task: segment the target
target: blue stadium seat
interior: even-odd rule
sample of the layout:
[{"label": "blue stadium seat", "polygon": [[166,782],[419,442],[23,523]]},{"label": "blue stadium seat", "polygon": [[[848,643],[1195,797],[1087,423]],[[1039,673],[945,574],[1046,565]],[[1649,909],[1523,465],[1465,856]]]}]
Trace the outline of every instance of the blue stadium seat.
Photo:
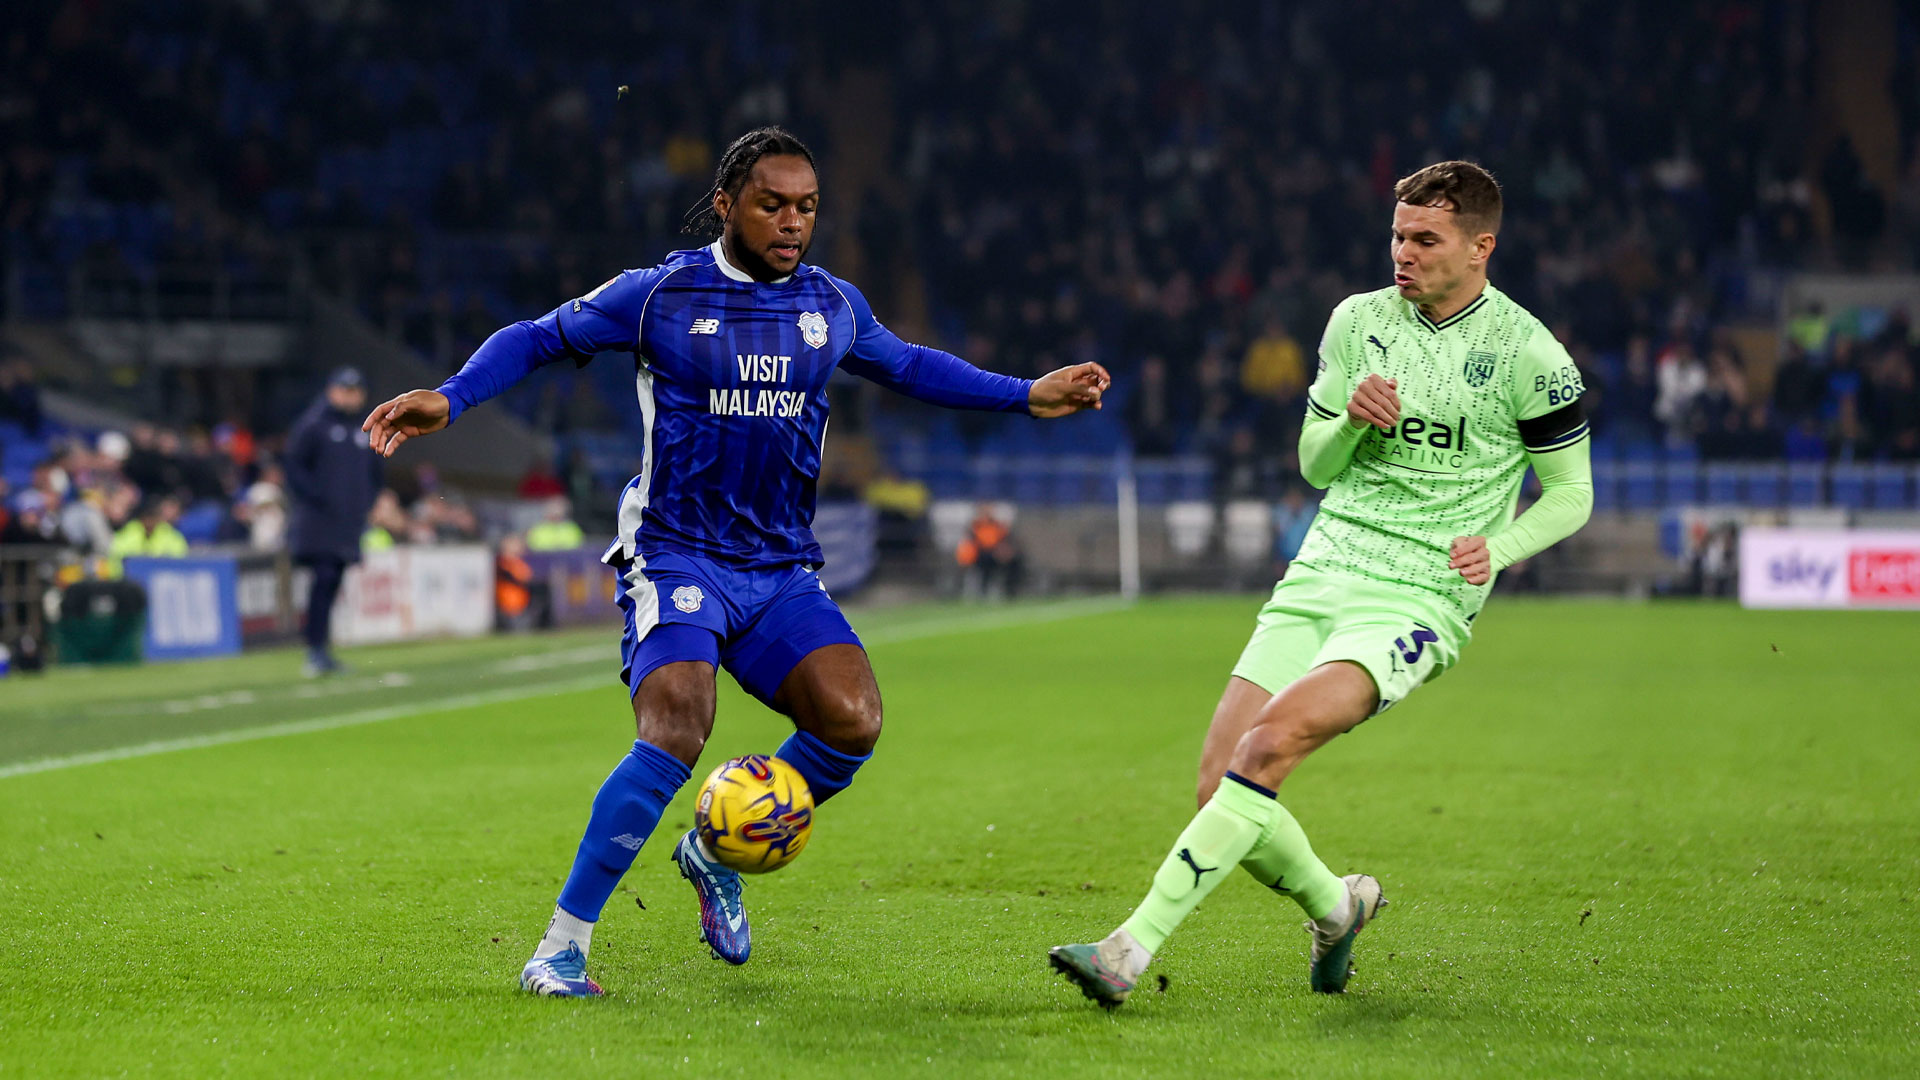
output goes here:
[{"label": "blue stadium seat", "polygon": [[1704,497],[1704,476],[1701,468],[1696,462],[1684,460],[1669,460],[1661,466],[1661,498],[1664,505],[1672,506],[1700,504]]},{"label": "blue stadium seat", "polygon": [[1908,471],[1904,466],[1887,463],[1871,465],[1871,501],[1873,508],[1883,510],[1897,510],[1909,508],[1912,497]]},{"label": "blue stadium seat", "polygon": [[203,500],[193,504],[182,513],[176,526],[190,544],[207,544],[213,541],[225,513],[225,508],[218,500]]},{"label": "blue stadium seat", "polygon": [[1620,455],[1625,461],[1647,461],[1656,460],[1662,456],[1660,444],[1648,439],[1634,439],[1623,442]]},{"label": "blue stadium seat", "polygon": [[1209,499],[1212,495],[1213,469],[1204,459],[1182,459],[1180,466],[1177,496],[1181,501],[1195,501]]},{"label": "blue stadium seat", "polygon": [[1787,478],[1785,466],[1780,463],[1745,466],[1743,470],[1742,497],[1740,501],[1753,506],[1774,508],[1785,505],[1787,500]]},{"label": "blue stadium seat", "polygon": [[1612,511],[1619,509],[1621,501],[1619,493],[1619,466],[1610,458],[1600,458],[1593,461],[1594,487],[1594,510],[1599,511]]},{"label": "blue stadium seat", "polygon": [[1867,467],[1853,464],[1839,464],[1832,467],[1830,499],[1833,505],[1852,510],[1859,510],[1867,507],[1871,472]]},{"label": "blue stadium seat", "polygon": [[1810,463],[1795,463],[1787,467],[1787,504],[1799,508],[1826,506],[1825,477],[1826,470],[1823,465]]},{"label": "blue stadium seat", "polygon": [[932,463],[921,478],[936,499],[956,499],[965,497],[968,492],[968,478],[964,460],[953,457],[931,458]]},{"label": "blue stadium seat", "polygon": [[1660,504],[1660,493],[1657,481],[1658,477],[1655,464],[1645,460],[1630,460],[1623,465],[1624,492],[1623,497],[1625,508],[1630,511],[1645,511],[1657,508]]},{"label": "blue stadium seat", "polygon": [[1139,502],[1143,504],[1160,505],[1170,501],[1171,486],[1168,471],[1164,465],[1159,463],[1137,463],[1135,468],[1137,495]]},{"label": "blue stadium seat", "polygon": [[994,499],[1005,498],[1008,487],[1007,463],[997,455],[983,455],[973,460],[970,472],[971,497],[977,499]]},{"label": "blue stadium seat", "polygon": [[1705,467],[1705,501],[1712,505],[1736,505],[1741,499],[1741,478],[1738,468],[1723,464],[1716,464]]},{"label": "blue stadium seat", "polygon": [[[1050,482],[1053,462],[1049,459],[1038,457],[1028,457],[1018,460],[1013,471],[1010,497],[1016,502],[1030,504],[1047,502],[1051,487]],[[1003,486],[992,494],[999,497],[1007,497],[1007,488]]]},{"label": "blue stadium seat", "polygon": [[1590,448],[1590,456],[1594,461],[1611,460],[1618,456],[1619,447],[1618,442],[1611,431],[1596,431],[1591,435]]},{"label": "blue stadium seat", "polygon": [[1685,531],[1681,514],[1670,511],[1662,515],[1659,528],[1660,549],[1667,558],[1678,560],[1685,555]]}]

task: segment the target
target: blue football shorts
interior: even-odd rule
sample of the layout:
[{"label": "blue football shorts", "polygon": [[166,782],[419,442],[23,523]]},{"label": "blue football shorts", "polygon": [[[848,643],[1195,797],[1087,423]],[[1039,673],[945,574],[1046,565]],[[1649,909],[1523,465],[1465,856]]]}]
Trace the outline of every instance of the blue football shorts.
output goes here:
[{"label": "blue football shorts", "polygon": [[770,707],[783,681],[808,653],[831,644],[862,644],[812,567],[796,566],[750,570],[734,569],[701,557],[666,553],[609,564],[618,581],[615,598],[624,618],[621,677],[632,695],[655,668],[678,661],[703,661],[726,670],[749,693]]}]

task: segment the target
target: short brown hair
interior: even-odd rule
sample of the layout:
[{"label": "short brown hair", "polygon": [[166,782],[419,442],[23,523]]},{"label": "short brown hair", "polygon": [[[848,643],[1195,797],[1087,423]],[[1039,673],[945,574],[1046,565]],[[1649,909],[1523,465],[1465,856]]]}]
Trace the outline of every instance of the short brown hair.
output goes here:
[{"label": "short brown hair", "polygon": [[1393,188],[1396,200],[1412,205],[1443,208],[1454,212],[1458,223],[1469,238],[1485,233],[1497,234],[1501,221],[1503,202],[1501,188],[1491,173],[1477,163],[1457,160],[1432,164],[1398,181]]}]

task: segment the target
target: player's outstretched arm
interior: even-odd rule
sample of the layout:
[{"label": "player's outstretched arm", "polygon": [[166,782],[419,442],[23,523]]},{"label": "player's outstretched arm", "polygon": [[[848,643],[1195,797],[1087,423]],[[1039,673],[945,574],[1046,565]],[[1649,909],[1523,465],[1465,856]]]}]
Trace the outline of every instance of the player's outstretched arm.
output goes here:
[{"label": "player's outstretched arm", "polygon": [[1494,574],[1569,537],[1589,520],[1594,499],[1588,439],[1583,437],[1571,445],[1552,451],[1528,451],[1528,460],[1542,484],[1542,495],[1528,510],[1491,537],[1464,537],[1453,540],[1449,565],[1472,585],[1484,585]]},{"label": "player's outstretched arm", "polygon": [[1104,368],[1090,362],[1059,369],[1035,381],[983,371],[961,358],[937,349],[902,341],[876,319],[864,295],[852,285],[834,277],[833,281],[850,305],[856,340],[840,364],[843,369],[916,399],[949,408],[1026,413],[1043,419],[1063,416],[1089,408],[1099,408],[1101,397],[1112,380]]},{"label": "player's outstretched arm", "polygon": [[1349,464],[1362,436],[1369,426],[1388,431],[1398,423],[1400,406],[1397,395],[1397,381],[1370,374],[1356,388],[1349,401],[1345,416],[1332,414],[1310,398],[1309,412],[1301,431],[1299,455],[1303,477],[1315,488],[1325,489]]},{"label": "player's outstretched arm", "polygon": [[449,423],[451,407],[448,397],[439,391],[419,389],[401,394],[375,407],[363,423],[362,430],[368,433],[370,446],[385,457],[390,457],[404,441],[444,429]]},{"label": "player's outstretched arm", "polygon": [[570,357],[583,364],[601,350],[638,350],[639,314],[658,279],[658,269],[647,271],[625,271],[583,296],[535,320],[518,321],[493,333],[459,369],[435,390],[412,390],[376,407],[362,424],[372,447],[389,458],[406,440],[439,431],[455,421],[464,410],[498,395],[542,366]]}]

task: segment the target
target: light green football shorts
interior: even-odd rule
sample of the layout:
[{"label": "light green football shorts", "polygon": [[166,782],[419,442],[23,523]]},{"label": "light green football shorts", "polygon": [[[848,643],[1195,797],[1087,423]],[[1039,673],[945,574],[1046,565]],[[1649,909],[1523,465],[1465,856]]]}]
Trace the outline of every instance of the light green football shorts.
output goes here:
[{"label": "light green football shorts", "polygon": [[1470,628],[1437,597],[1428,601],[1415,590],[1351,576],[1322,573],[1296,562],[1258,613],[1257,625],[1232,674],[1275,694],[1314,668],[1332,661],[1352,661],[1369,672],[1379,694],[1376,716],[1455,664],[1470,635]]}]

